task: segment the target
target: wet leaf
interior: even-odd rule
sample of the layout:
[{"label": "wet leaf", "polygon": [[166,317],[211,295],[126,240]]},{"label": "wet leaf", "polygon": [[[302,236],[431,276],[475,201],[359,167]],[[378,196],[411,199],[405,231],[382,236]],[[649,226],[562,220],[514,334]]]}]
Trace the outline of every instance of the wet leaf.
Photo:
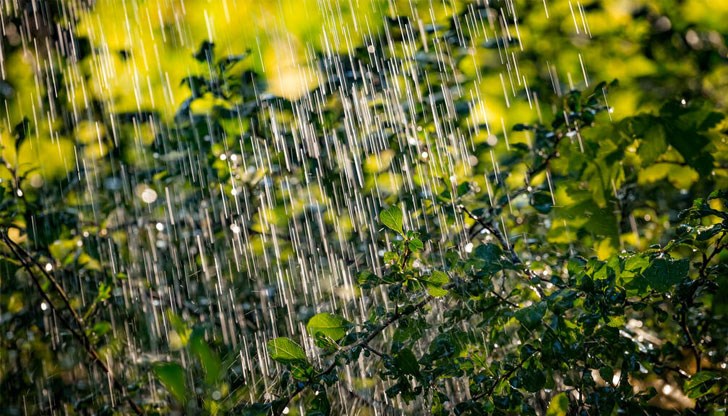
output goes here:
[{"label": "wet leaf", "polygon": [[715,382],[718,375],[717,373],[709,371],[701,371],[690,378],[685,384],[684,389],[689,398],[696,399],[704,396],[708,394],[710,389]]},{"label": "wet leaf", "polygon": [[289,364],[301,362],[305,362],[307,358],[305,352],[300,345],[289,338],[283,337],[278,337],[267,342],[267,349],[271,359],[283,364]]},{"label": "wet leaf", "polygon": [[307,325],[307,329],[310,335],[315,337],[317,334],[321,334],[332,339],[332,340],[337,341],[344,337],[352,324],[340,316],[329,313],[319,313],[310,319]]},{"label": "wet leaf", "polygon": [[416,252],[421,250],[424,248],[424,244],[420,239],[415,237],[408,241],[408,247],[411,251]]},{"label": "wet leaf", "polygon": [[534,329],[541,324],[546,311],[546,302],[540,302],[527,307],[516,311],[515,316],[518,321],[525,327],[529,329]]},{"label": "wet leaf", "polygon": [[411,349],[405,348],[397,353],[395,357],[394,362],[399,372],[402,374],[416,375],[419,374],[419,364],[417,359]]},{"label": "wet leaf", "polygon": [[392,230],[402,235],[404,234],[403,229],[403,216],[401,211],[398,207],[393,205],[388,208],[380,213],[380,221],[383,225]]}]

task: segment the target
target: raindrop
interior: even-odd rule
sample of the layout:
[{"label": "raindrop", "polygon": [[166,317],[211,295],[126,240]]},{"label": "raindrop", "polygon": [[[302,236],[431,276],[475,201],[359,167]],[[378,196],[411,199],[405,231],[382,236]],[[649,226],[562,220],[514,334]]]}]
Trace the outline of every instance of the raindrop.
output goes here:
[{"label": "raindrop", "polygon": [[145,188],[141,193],[141,198],[145,203],[150,204],[156,201],[157,197],[158,196],[156,191],[151,188]]}]

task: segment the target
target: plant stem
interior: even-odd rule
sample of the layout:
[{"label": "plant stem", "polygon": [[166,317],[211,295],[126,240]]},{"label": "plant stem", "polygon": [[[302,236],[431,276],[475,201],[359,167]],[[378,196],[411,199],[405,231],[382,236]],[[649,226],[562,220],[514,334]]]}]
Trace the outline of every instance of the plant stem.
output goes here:
[{"label": "plant stem", "polygon": [[[378,335],[401,318],[412,314],[426,305],[433,297],[428,296],[413,306],[413,308],[404,312],[397,311],[387,319],[378,327],[371,332],[364,338],[339,350],[335,355],[331,364],[318,374],[311,379],[315,380],[323,376],[329,374],[338,367],[338,358],[348,351],[358,347],[367,348],[368,344]],[[274,415],[278,416],[282,415],[284,410],[293,399],[313,384],[313,382],[309,381],[298,386],[282,403],[277,409],[274,409]]]},{"label": "plant stem", "polygon": [[[125,398],[136,415],[143,415],[144,411],[129,396],[125,394],[123,387],[115,377],[112,370],[103,360],[98,352],[94,349],[90,340],[85,332],[86,328],[81,318],[73,308],[65,291],[53,276],[48,272],[19,245],[9,238],[5,232],[0,232],[0,237],[13,254],[21,263],[23,267],[30,276],[33,283],[50,309],[54,311],[64,325],[81,344],[94,363],[109,377],[113,385]],[[53,287],[62,300],[65,308],[69,310],[78,329],[74,329],[73,325],[64,317],[59,309],[54,305],[49,296],[43,289],[39,279],[32,269],[33,264],[40,269],[43,275],[51,282]],[[31,263],[27,262],[29,258]]]}]

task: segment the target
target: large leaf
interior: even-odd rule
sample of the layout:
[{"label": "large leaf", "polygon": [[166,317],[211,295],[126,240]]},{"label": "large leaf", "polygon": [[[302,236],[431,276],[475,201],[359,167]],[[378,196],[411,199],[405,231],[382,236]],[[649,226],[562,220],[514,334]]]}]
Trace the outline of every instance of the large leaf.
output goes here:
[{"label": "large leaf", "polygon": [[667,292],[681,281],[687,276],[689,269],[689,260],[685,259],[677,260],[658,258],[653,260],[649,267],[643,271],[642,275],[646,280],[650,287],[659,292]]},{"label": "large leaf", "polygon": [[379,217],[380,221],[383,225],[400,234],[403,234],[403,217],[402,213],[398,207],[393,205],[386,209],[381,212]]},{"label": "large leaf", "polygon": [[310,319],[307,325],[307,329],[310,334],[315,337],[317,334],[321,334],[334,340],[337,341],[344,337],[351,325],[347,320],[340,316],[329,313],[319,313]]},{"label": "large leaf", "polygon": [[187,399],[186,374],[185,370],[178,364],[173,362],[161,362],[153,364],[153,371],[164,387],[172,394],[175,399],[181,403],[186,403]]},{"label": "large leaf", "polygon": [[299,344],[288,338],[284,337],[279,337],[268,341],[267,346],[268,353],[273,360],[283,364],[288,364],[302,362],[306,362],[306,356],[305,352]]}]

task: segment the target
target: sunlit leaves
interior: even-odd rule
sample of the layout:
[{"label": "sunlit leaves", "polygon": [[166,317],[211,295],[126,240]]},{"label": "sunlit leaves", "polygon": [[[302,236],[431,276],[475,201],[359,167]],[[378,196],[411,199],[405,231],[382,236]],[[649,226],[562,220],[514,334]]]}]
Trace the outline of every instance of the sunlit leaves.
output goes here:
[{"label": "sunlit leaves", "polygon": [[565,416],[569,414],[569,401],[568,397],[566,393],[560,393],[551,398],[546,414],[548,416]]},{"label": "sunlit leaves", "polygon": [[[711,393],[711,390],[716,390],[712,393],[721,393],[728,390],[728,385],[723,377],[720,377],[718,373],[710,371],[703,371],[692,376],[685,384],[685,393],[692,399],[697,399],[705,396]],[[722,380],[722,385],[719,384]]]}]

